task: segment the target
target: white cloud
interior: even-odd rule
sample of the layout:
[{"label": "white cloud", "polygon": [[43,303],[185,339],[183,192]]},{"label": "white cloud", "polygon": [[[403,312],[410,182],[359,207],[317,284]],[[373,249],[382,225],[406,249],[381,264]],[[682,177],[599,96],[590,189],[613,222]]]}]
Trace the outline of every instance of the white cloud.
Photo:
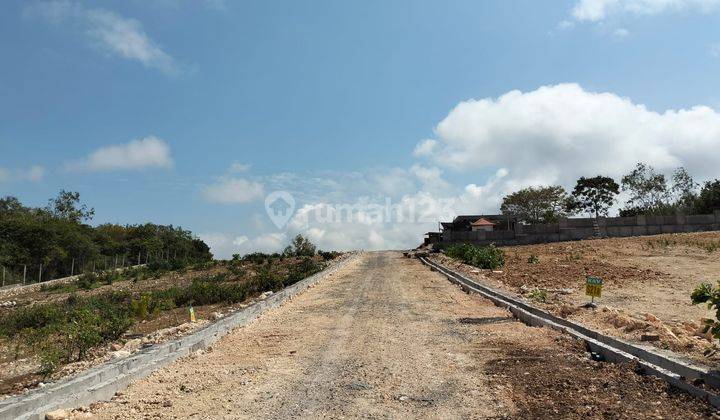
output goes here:
[{"label": "white cloud", "polygon": [[36,183],[42,181],[44,177],[45,171],[44,167],[38,165],[34,165],[24,170],[19,170],[16,175],[18,179],[26,181],[34,182]]},{"label": "white cloud", "polygon": [[167,74],[176,74],[181,71],[174,59],[146,34],[141,23],[135,19],[127,18],[108,10],[97,8],[85,8],[79,3],[63,0],[34,3],[25,9],[25,15],[42,18],[54,24],[58,24],[70,20],[80,25],[93,44],[106,53],[139,62],[146,67],[158,69]]},{"label": "white cloud", "polygon": [[5,183],[10,181],[11,177],[10,175],[10,171],[1,167],[0,168],[0,183]]},{"label": "white cloud", "polygon": [[238,162],[233,162],[228,169],[228,172],[233,173],[239,173],[246,172],[250,170],[252,166],[251,164],[246,164]]},{"label": "white cloud", "polygon": [[39,183],[43,180],[45,171],[44,167],[39,165],[33,165],[27,168],[12,170],[0,167],[0,183],[7,183],[15,181]]},{"label": "white cloud", "polygon": [[623,38],[627,37],[630,33],[627,29],[623,28],[618,28],[613,31],[613,35],[618,38]]},{"label": "white cloud", "polygon": [[585,21],[596,22],[601,21],[613,15],[655,15],[666,13],[688,11],[696,11],[702,13],[709,13],[717,9],[720,4],[720,0],[578,0],[575,4],[571,12],[573,17],[579,21]]},{"label": "white cloud", "polygon": [[204,188],[203,193],[207,200],[219,203],[246,203],[261,199],[264,195],[263,185],[259,183],[240,178],[235,178],[221,177],[215,184],[209,185]]},{"label": "white cloud", "polygon": [[233,254],[238,254],[243,255],[254,252],[264,252],[269,253],[278,252],[284,249],[290,242],[287,236],[283,233],[270,233],[262,234],[252,238],[242,235],[235,236],[222,233],[206,233],[198,235],[210,248],[215,258],[227,259],[231,258]]},{"label": "white cloud", "polygon": [[490,98],[459,103],[436,128],[436,153],[427,157],[435,164],[463,171],[505,167],[509,174],[504,182],[518,185],[559,183],[568,186],[581,175],[603,174],[618,177],[627,172],[637,161],[644,161],[664,171],[683,164],[700,180],[716,175],[720,162],[720,155],[712,152],[720,145],[720,114],[707,106],[697,106],[689,109],[671,110],[659,113],[612,93],[591,93],[576,84],[562,84],[553,86],[546,86],[530,92],[511,91],[496,99]]},{"label": "white cloud", "polygon": [[154,136],[149,136],[144,138],[131,141],[125,144],[107,146],[96,150],[82,160],[66,163],[66,170],[90,171],[130,170],[148,168],[172,168],[173,162],[170,153],[170,147],[165,141]]}]

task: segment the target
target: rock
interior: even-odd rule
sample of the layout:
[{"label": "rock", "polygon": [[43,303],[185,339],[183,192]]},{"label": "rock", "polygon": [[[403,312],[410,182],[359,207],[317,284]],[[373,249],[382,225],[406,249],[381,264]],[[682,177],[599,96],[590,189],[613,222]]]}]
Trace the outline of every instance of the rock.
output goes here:
[{"label": "rock", "polygon": [[642,334],[641,337],[641,341],[649,342],[652,341],[659,341],[660,337],[658,334]]},{"label": "rock", "polygon": [[650,313],[646,313],[645,316],[645,320],[652,323],[657,323],[661,322],[657,317]]},{"label": "rock", "polygon": [[110,353],[112,359],[118,359],[122,358],[127,357],[131,354],[130,351],[126,350],[118,350],[120,351],[115,351]]},{"label": "rock", "polygon": [[128,340],[123,347],[124,350],[134,350],[140,347],[142,343],[142,339],[137,338],[136,339]]},{"label": "rock", "polygon": [[168,400],[165,400],[162,404],[163,407],[172,407],[173,404],[172,401]]},{"label": "rock", "polygon": [[212,320],[217,320],[221,318],[222,318],[223,315],[219,312],[213,312],[210,317],[211,317]]},{"label": "rock", "polygon": [[663,332],[669,336],[673,339],[677,341],[678,339],[678,338],[674,332],[667,326],[663,326]]},{"label": "rock", "polygon": [[122,345],[118,343],[113,343],[112,345],[111,343],[110,349],[113,351],[118,351],[122,349],[123,349],[123,345]]},{"label": "rock", "polygon": [[70,418],[70,414],[67,410],[61,409],[59,409],[46,413],[45,418],[47,420],[63,420],[68,419]]}]

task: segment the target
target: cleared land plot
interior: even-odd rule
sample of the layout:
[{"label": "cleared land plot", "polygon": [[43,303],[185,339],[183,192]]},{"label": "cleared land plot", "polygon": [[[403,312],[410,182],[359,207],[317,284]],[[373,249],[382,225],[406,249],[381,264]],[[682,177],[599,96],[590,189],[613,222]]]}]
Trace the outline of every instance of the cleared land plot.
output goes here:
[{"label": "cleared land plot", "polygon": [[[693,289],[702,282],[714,284],[720,279],[720,232],[708,232],[566,242],[503,248],[506,255],[506,265],[497,271],[481,270],[462,264],[441,255],[433,255],[435,260],[459,270],[488,284],[525,297],[529,301],[554,313],[577,321],[609,334],[640,342],[643,336],[657,336],[658,340],[644,343],[686,355],[695,360],[717,366],[720,362],[718,342],[702,332],[701,319],[714,317],[714,313],[702,305],[692,305],[690,298]],[[586,276],[598,276],[604,280],[603,292],[597,309],[581,309],[581,305],[590,300],[585,294],[584,284]]]},{"label": "cleared land plot", "polygon": [[575,340],[551,330],[529,327],[514,320],[508,313],[476,295],[469,295],[420,263],[395,252],[368,253],[284,305],[224,337],[212,348],[178,361],[137,382],[109,402],[95,404],[73,412],[79,417],[89,414],[99,418],[356,418],[655,418],[703,418],[713,414],[705,404],[672,389],[658,379],[636,375],[627,367],[592,361]]}]

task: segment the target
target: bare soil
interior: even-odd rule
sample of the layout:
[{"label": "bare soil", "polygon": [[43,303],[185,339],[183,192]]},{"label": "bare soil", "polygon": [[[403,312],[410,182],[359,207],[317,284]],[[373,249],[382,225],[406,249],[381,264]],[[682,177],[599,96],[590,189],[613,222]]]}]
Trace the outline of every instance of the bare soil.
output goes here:
[{"label": "bare soil", "polygon": [[[438,261],[459,269],[485,283],[524,297],[528,300],[557,314],[580,322],[609,334],[639,342],[643,335],[658,335],[659,340],[644,343],[663,350],[669,350],[686,356],[696,361],[715,366],[720,366],[720,349],[711,335],[703,333],[702,318],[714,318],[714,313],[702,305],[692,305],[690,296],[694,288],[702,282],[714,284],[720,279],[720,232],[715,232],[693,233],[577,241],[503,248],[506,254],[506,266],[499,270],[479,270],[440,255],[434,256]],[[598,309],[584,309],[580,307],[589,301],[584,286],[586,276],[597,276],[604,280],[602,297],[596,301]],[[547,298],[544,303],[537,296],[536,289],[545,293]]]},{"label": "bare soil", "polygon": [[140,418],[418,418],[669,418],[703,418],[714,414],[705,404],[673,389],[659,379],[636,375],[629,367],[595,362],[588,357],[578,341],[551,330],[529,327],[514,320],[506,311],[477,296],[465,294],[439,274],[396,252],[367,253],[283,306],[261,316],[258,320],[225,336],[215,346],[179,360],[134,383],[111,401],[75,409],[72,416],[117,419]]}]

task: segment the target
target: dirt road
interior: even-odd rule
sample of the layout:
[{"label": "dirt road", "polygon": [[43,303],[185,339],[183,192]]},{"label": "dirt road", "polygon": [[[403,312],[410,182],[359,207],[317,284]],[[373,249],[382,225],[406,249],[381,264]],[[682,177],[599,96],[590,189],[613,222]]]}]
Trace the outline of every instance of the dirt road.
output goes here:
[{"label": "dirt road", "polygon": [[212,349],[173,363],[132,386],[112,401],[95,405],[74,415],[92,415],[101,418],[250,418],[333,417],[397,418],[420,417],[445,418],[524,418],[531,417],[698,418],[712,414],[703,403],[667,388],[661,381],[637,375],[627,368],[591,361],[575,341],[551,331],[528,327],[513,320],[507,312],[476,296],[466,294],[438,274],[396,252],[368,253],[285,305],[225,337]]}]

